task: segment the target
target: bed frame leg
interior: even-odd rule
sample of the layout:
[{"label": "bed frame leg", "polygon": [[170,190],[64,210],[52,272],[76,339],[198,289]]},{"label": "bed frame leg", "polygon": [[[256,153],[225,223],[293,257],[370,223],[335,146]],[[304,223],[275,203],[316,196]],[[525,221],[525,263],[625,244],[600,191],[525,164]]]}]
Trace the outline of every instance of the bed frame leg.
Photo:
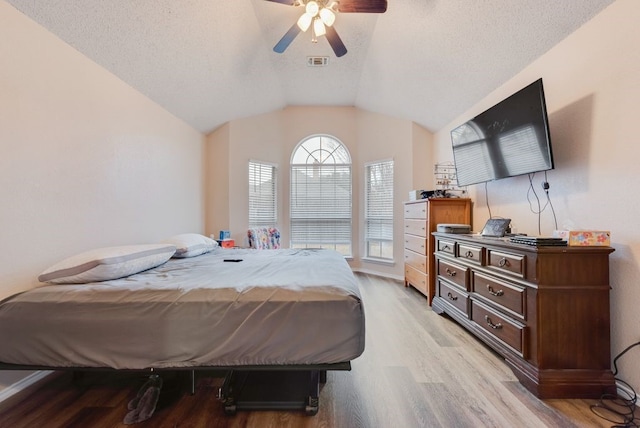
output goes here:
[{"label": "bed frame leg", "polygon": [[190,391],[191,395],[195,395],[195,370],[191,370],[190,373]]},{"label": "bed frame leg", "polygon": [[[232,370],[227,373],[225,377],[223,384],[220,388],[218,394],[218,399],[223,402],[223,407],[225,415],[235,415],[237,411],[237,407],[234,395],[233,384],[235,376],[235,372]],[[244,377],[246,380],[246,373]]]},{"label": "bed frame leg", "polygon": [[310,373],[309,394],[306,405],[304,410],[305,414],[309,416],[313,416],[317,414],[319,409],[319,385],[323,372],[326,379],[326,371],[313,370]]},{"label": "bed frame leg", "polygon": [[324,384],[326,384],[327,380],[327,370],[321,370],[319,373],[319,383]]}]

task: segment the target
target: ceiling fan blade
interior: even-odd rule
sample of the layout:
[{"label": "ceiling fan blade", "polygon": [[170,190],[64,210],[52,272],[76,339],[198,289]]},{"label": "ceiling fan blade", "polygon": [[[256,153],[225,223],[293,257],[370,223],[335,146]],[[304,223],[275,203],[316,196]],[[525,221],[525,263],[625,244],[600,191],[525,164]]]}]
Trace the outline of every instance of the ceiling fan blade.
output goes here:
[{"label": "ceiling fan blade", "polygon": [[338,11],[341,13],[384,13],[387,9],[387,0],[339,0]]},{"label": "ceiling fan blade", "polygon": [[333,26],[329,27],[326,27],[326,37],[336,56],[337,57],[341,57],[347,53],[347,49]]},{"label": "ceiling fan blade", "polygon": [[295,0],[265,0],[268,1],[282,4],[289,5],[294,5]]},{"label": "ceiling fan blade", "polygon": [[283,53],[295,38],[301,31],[296,22],[293,25],[274,47],[273,50],[278,53]]}]

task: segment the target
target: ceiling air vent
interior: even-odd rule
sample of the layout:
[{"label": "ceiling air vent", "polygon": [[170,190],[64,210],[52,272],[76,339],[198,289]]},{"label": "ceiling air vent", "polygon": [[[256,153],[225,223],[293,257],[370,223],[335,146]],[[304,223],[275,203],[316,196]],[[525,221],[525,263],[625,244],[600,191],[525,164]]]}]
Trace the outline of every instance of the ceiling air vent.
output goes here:
[{"label": "ceiling air vent", "polygon": [[323,67],[328,65],[329,61],[329,57],[327,56],[322,56],[320,57],[307,57],[307,65],[311,67]]}]

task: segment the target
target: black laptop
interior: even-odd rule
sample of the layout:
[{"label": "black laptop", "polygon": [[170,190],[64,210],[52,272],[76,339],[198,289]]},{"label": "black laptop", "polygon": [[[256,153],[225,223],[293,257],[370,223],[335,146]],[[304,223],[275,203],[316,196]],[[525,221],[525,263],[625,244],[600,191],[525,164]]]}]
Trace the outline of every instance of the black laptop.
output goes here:
[{"label": "black laptop", "polygon": [[509,227],[511,219],[501,218],[490,218],[486,223],[481,233],[482,236],[487,237],[503,237],[506,231]]}]

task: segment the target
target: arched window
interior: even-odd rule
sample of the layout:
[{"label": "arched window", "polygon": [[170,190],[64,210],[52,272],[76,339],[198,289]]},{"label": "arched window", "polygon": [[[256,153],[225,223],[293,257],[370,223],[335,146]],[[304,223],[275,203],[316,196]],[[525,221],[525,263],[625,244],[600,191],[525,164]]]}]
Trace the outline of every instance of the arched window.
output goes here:
[{"label": "arched window", "polygon": [[336,250],[347,257],[352,255],[352,208],[351,157],[342,143],[334,137],[326,135],[313,135],[301,141],[294,150],[291,158],[290,241],[290,248],[328,248]]}]

